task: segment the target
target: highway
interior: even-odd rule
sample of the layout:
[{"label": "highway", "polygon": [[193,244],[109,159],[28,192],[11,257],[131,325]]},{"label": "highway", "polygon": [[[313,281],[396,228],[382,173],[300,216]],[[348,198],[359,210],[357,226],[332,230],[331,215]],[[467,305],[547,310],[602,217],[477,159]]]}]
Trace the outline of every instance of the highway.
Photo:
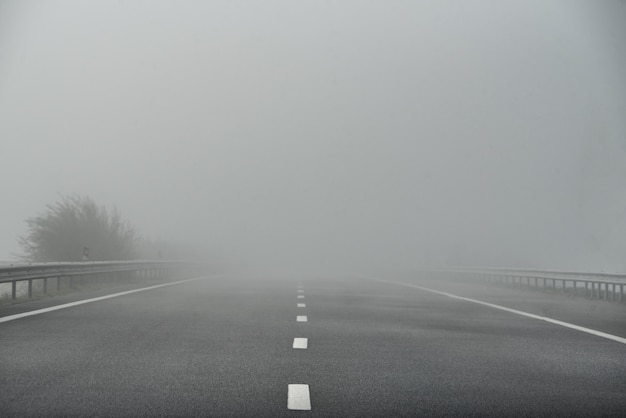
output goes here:
[{"label": "highway", "polygon": [[[626,409],[626,343],[626,306],[496,286],[430,280],[428,276],[397,278],[343,278],[265,277],[222,275],[154,288],[24,317],[18,315],[44,308],[125,290],[130,288],[77,294],[0,307],[0,416],[229,416],[233,417],[322,416],[621,416]],[[482,301],[576,325],[617,337],[611,339],[470,301]],[[427,289],[451,293],[469,300],[457,299]]]}]

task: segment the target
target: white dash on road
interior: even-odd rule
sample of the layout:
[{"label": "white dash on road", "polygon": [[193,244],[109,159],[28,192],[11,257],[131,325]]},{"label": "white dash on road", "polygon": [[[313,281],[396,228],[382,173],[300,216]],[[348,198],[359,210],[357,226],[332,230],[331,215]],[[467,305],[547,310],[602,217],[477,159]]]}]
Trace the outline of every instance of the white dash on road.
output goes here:
[{"label": "white dash on road", "polygon": [[139,292],[175,285],[201,279],[199,277],[197,278],[189,279],[141,288],[117,293],[99,297],[87,299],[50,307],[2,317],[0,317],[0,323],[7,322],[26,317],[45,313],[76,306],[126,295]]},{"label": "white dash on road", "polygon": [[297,298],[300,299],[304,299],[304,296],[302,295],[298,295]]},{"label": "white dash on road", "polygon": [[299,288],[298,293],[304,293],[304,290],[300,289]]},{"label": "white dash on road", "polygon": [[297,322],[308,322],[308,319],[306,315],[298,315],[297,318]]},{"label": "white dash on road", "polygon": [[307,349],[308,347],[308,338],[294,338],[293,343],[293,348],[296,349]]},{"label": "white dash on road", "polygon": [[297,307],[300,308],[305,308],[306,306],[306,304],[304,303],[297,303]]},{"label": "white dash on road", "polygon": [[626,345],[626,338],[621,337],[611,334],[562,321],[530,313],[483,301],[460,296],[445,292],[425,287],[402,282],[386,280],[375,280],[379,282],[389,283],[407,287],[414,288],[448,297],[454,299],[461,300],[477,304],[504,311],[518,315],[535,319],[583,332],[600,337],[615,341]]},{"label": "white dash on road", "polygon": [[311,410],[311,406],[309,389],[309,385],[305,384],[288,384],[288,403],[287,407],[291,410]]}]

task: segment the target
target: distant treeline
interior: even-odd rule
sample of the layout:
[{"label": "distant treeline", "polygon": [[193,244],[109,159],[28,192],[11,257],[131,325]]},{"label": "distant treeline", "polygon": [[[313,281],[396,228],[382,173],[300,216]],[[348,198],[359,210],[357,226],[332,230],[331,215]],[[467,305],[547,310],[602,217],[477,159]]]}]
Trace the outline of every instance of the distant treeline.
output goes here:
[{"label": "distant treeline", "polygon": [[[23,261],[36,262],[71,261],[96,261],[141,259],[155,259],[164,257],[165,246],[162,242],[143,239],[138,237],[133,226],[127,221],[123,219],[117,209],[109,211],[106,207],[97,205],[90,197],[72,195],[63,197],[57,202],[47,205],[45,211],[40,215],[28,218],[26,222],[28,229],[25,235],[17,239],[23,251],[21,257]],[[170,248],[167,253],[173,253]]]}]

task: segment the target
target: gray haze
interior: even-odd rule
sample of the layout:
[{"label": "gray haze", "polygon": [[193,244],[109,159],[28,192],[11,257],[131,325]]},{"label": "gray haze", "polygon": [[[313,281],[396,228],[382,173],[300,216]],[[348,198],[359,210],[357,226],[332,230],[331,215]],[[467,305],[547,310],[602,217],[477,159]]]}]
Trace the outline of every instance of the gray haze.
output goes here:
[{"label": "gray haze", "polygon": [[86,194],[103,205],[116,206],[143,236],[187,245],[191,252],[215,255],[234,262],[311,272],[321,270],[362,271],[373,267],[405,269],[428,263],[626,271],[626,4],[621,1],[495,1],[260,1],[159,1],[4,1],[0,3],[0,260],[20,251],[15,238],[25,231],[24,219],[39,213],[60,194]]}]

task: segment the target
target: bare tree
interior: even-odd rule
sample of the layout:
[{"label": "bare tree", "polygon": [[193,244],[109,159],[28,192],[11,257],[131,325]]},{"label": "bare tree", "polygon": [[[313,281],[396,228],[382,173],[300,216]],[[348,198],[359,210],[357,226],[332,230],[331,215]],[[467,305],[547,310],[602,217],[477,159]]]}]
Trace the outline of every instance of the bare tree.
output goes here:
[{"label": "bare tree", "polygon": [[136,239],[133,227],[123,220],[115,208],[110,214],[105,207],[99,207],[90,197],[72,196],[62,196],[60,201],[46,206],[46,210],[44,214],[26,219],[28,230],[25,236],[17,239],[24,252],[23,259],[34,262],[63,261],[79,261],[87,258],[93,261],[133,259],[135,255],[135,245]]}]

